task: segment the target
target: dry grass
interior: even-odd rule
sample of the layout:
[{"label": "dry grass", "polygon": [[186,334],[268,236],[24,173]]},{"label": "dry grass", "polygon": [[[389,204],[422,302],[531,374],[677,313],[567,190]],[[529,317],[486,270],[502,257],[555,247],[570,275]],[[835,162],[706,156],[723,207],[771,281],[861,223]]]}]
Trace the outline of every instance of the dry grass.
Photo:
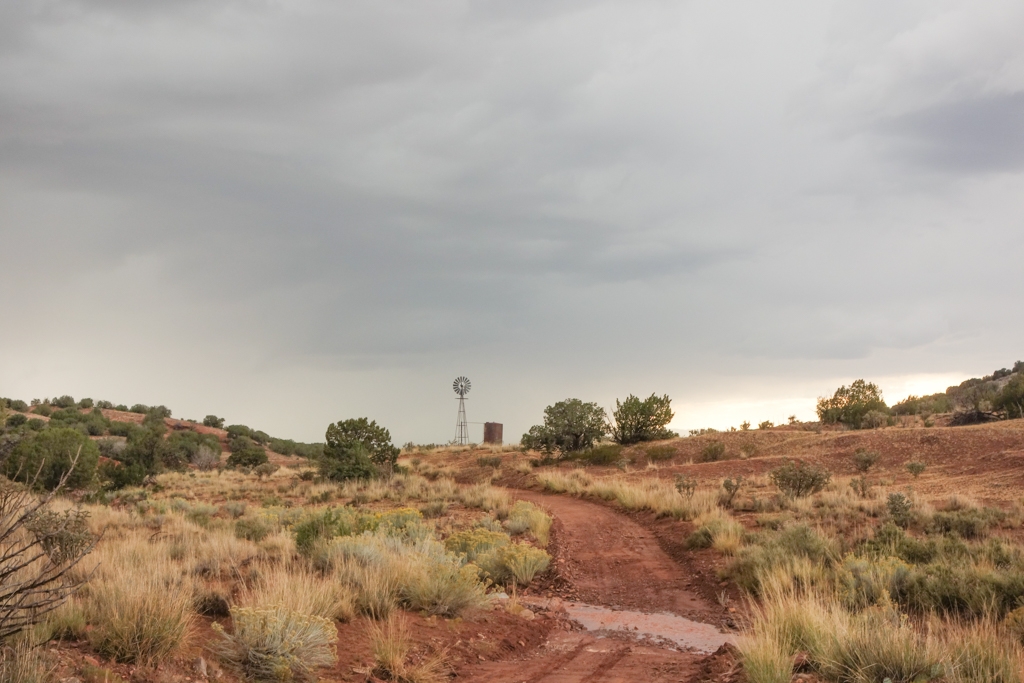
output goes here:
[{"label": "dry grass", "polygon": [[443,654],[426,657],[416,663],[410,663],[410,644],[407,624],[401,617],[395,617],[380,623],[367,622],[375,665],[374,673],[381,678],[402,683],[440,683],[448,678],[447,671],[443,658]]},{"label": "dry grass", "polygon": [[56,668],[55,663],[42,648],[34,648],[23,642],[19,642],[12,646],[4,647],[0,652],[0,683],[51,683],[54,679],[53,674]]},{"label": "dry grass", "polygon": [[162,660],[183,645],[189,638],[193,625],[193,586],[190,580],[183,576],[180,568],[168,558],[162,546],[139,539],[104,545],[92,559],[101,563],[83,594],[86,616],[94,629],[88,633],[93,649],[104,656],[119,661],[149,664]]},{"label": "dry grass", "polygon": [[259,607],[269,605],[277,605],[289,611],[336,620],[347,621],[355,617],[355,594],[347,584],[331,579],[326,579],[303,566],[278,564],[278,565],[258,567],[255,573],[258,577],[252,585],[243,589],[238,596],[237,605],[241,607]]},{"label": "dry grass", "polygon": [[696,490],[692,496],[685,496],[679,493],[672,484],[656,479],[643,479],[635,480],[616,477],[594,478],[584,473],[574,471],[569,473],[555,472],[544,472],[537,474],[537,478],[547,491],[577,495],[591,495],[610,501],[614,500],[628,510],[649,510],[660,516],[668,516],[688,521],[717,508],[719,492],[709,489]]}]

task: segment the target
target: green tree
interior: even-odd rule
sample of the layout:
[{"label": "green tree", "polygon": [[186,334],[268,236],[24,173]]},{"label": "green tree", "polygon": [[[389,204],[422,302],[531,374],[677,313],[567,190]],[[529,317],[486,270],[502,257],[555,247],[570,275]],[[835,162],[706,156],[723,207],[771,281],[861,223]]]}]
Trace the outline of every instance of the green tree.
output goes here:
[{"label": "green tree", "polygon": [[340,421],[328,426],[322,460],[362,460],[356,445],[361,445],[364,455],[385,473],[391,473],[401,450],[392,444],[389,430],[364,417]]},{"label": "green tree", "polygon": [[859,378],[848,387],[844,385],[837,389],[832,398],[819,398],[817,405],[817,413],[822,423],[827,424],[834,424],[839,423],[855,428],[861,428],[864,417],[869,411],[878,411],[889,412],[878,386]]},{"label": "green tree", "polygon": [[562,455],[592,448],[595,442],[603,437],[608,431],[606,412],[595,403],[585,403],[578,399],[566,399],[544,409],[544,425],[535,425],[521,438],[522,447],[548,453],[557,452]]},{"label": "green tree", "polygon": [[234,451],[230,454],[226,462],[227,467],[231,468],[246,467],[252,468],[257,467],[268,462],[268,456],[263,448],[254,444],[255,446]]},{"label": "green tree", "polygon": [[616,400],[616,409],[613,413],[613,423],[611,433],[613,440],[622,445],[627,445],[647,441],[671,438],[677,435],[666,428],[674,416],[671,406],[671,400],[667,394],[660,397],[652,393],[647,399],[642,400],[631,394],[622,402]]},{"label": "green tree", "polygon": [[219,428],[217,429],[223,428],[225,420],[224,419],[212,414],[205,416],[202,423],[202,424],[208,427]]},{"label": "green tree", "polygon": [[993,406],[996,410],[1005,411],[1007,417],[1012,419],[1024,417],[1024,374],[1017,374],[1017,376],[1010,380],[1003,388],[993,402]]},{"label": "green tree", "polygon": [[[99,454],[97,444],[75,428],[50,428],[22,440],[15,446],[11,454],[2,465],[5,474],[10,478],[27,483],[34,483],[36,488],[43,490],[54,490],[65,473],[72,471],[64,487],[71,490],[90,488],[94,483]],[[78,458],[77,465],[71,470],[77,453]]]},{"label": "green tree", "polygon": [[228,449],[231,453],[226,462],[227,466],[232,468],[239,467],[256,467],[269,461],[264,448],[248,437],[239,434],[228,438]]},{"label": "green tree", "polygon": [[324,454],[318,462],[319,470],[322,477],[334,481],[343,481],[353,479],[370,479],[378,476],[379,471],[371,459],[369,451],[363,443],[356,441],[341,447],[329,450],[325,448]]}]

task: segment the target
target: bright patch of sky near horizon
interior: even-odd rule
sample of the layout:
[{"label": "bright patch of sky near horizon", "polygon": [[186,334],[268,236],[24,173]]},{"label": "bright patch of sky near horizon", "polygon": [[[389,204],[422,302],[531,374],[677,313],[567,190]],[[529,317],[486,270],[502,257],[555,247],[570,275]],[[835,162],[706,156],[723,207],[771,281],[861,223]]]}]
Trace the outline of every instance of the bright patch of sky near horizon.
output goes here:
[{"label": "bright patch of sky near horizon", "polygon": [[198,0],[32,0],[0,6],[0,395],[28,398],[61,394],[170,405],[179,416],[223,415],[285,437],[316,441],[329,421],[366,414],[389,427],[397,441],[447,441],[455,432],[454,376],[471,377],[470,421],[499,420],[511,441],[540,419],[543,406],[572,395],[609,407],[627,394],[669,393],[675,400],[678,429],[813,416],[814,399],[859,376],[880,383],[889,400],[934,391],[1024,359],[1021,262],[1024,251],[1024,4],[1001,2],[681,2],[373,2]]}]

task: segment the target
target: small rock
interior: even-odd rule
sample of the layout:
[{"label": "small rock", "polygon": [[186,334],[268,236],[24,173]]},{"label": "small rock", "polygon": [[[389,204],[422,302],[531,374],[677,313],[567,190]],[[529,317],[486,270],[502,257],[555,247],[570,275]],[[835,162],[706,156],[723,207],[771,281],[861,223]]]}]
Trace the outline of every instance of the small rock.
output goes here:
[{"label": "small rock", "polygon": [[202,657],[198,657],[193,660],[193,671],[198,675],[204,677],[204,678],[208,676],[208,672],[206,660]]},{"label": "small rock", "polygon": [[528,609],[523,609],[519,614],[520,617],[527,620],[534,620],[535,616],[534,612]]},{"label": "small rock", "polygon": [[88,664],[95,667],[99,667],[100,665],[99,661],[95,657],[89,656],[85,656],[84,661]]}]

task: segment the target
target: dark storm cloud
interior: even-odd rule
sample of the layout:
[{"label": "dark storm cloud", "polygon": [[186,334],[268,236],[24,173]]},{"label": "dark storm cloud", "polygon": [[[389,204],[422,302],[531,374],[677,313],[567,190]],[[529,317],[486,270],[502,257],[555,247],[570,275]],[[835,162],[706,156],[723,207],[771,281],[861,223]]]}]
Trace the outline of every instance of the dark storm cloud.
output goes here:
[{"label": "dark storm cloud", "polygon": [[898,152],[916,162],[959,173],[994,171],[1015,171],[1024,166],[1024,91],[1004,94],[983,96],[940,104],[905,115],[879,126],[881,132],[895,138]]},{"label": "dark storm cloud", "polygon": [[[288,417],[254,408],[269,376],[276,391],[322,405],[328,412],[378,409],[404,438],[438,439],[418,412],[451,372],[482,372],[514,436],[557,393],[587,393],[606,403],[621,393],[659,390],[694,396],[731,373],[844,376],[855,360],[888,374],[948,370],[948,364],[1004,352],[1020,323],[997,314],[1020,294],[1013,264],[1023,245],[1016,225],[1024,83],[1016,81],[1018,15],[985,2],[966,21],[956,6],[911,6],[892,13],[886,4],[790,2],[768,7],[755,3],[446,2],[436,3],[38,1],[0,6],[0,286],[19,329],[0,349],[26,362],[0,368],[0,382],[71,381],[89,363],[147,368],[151,354],[168,359],[168,404],[207,393],[286,426]],[[58,377],[44,354],[75,328],[82,356]],[[962,284],[982,278],[993,287],[982,302],[965,295]],[[216,385],[204,362],[213,357],[232,379]]]}]

